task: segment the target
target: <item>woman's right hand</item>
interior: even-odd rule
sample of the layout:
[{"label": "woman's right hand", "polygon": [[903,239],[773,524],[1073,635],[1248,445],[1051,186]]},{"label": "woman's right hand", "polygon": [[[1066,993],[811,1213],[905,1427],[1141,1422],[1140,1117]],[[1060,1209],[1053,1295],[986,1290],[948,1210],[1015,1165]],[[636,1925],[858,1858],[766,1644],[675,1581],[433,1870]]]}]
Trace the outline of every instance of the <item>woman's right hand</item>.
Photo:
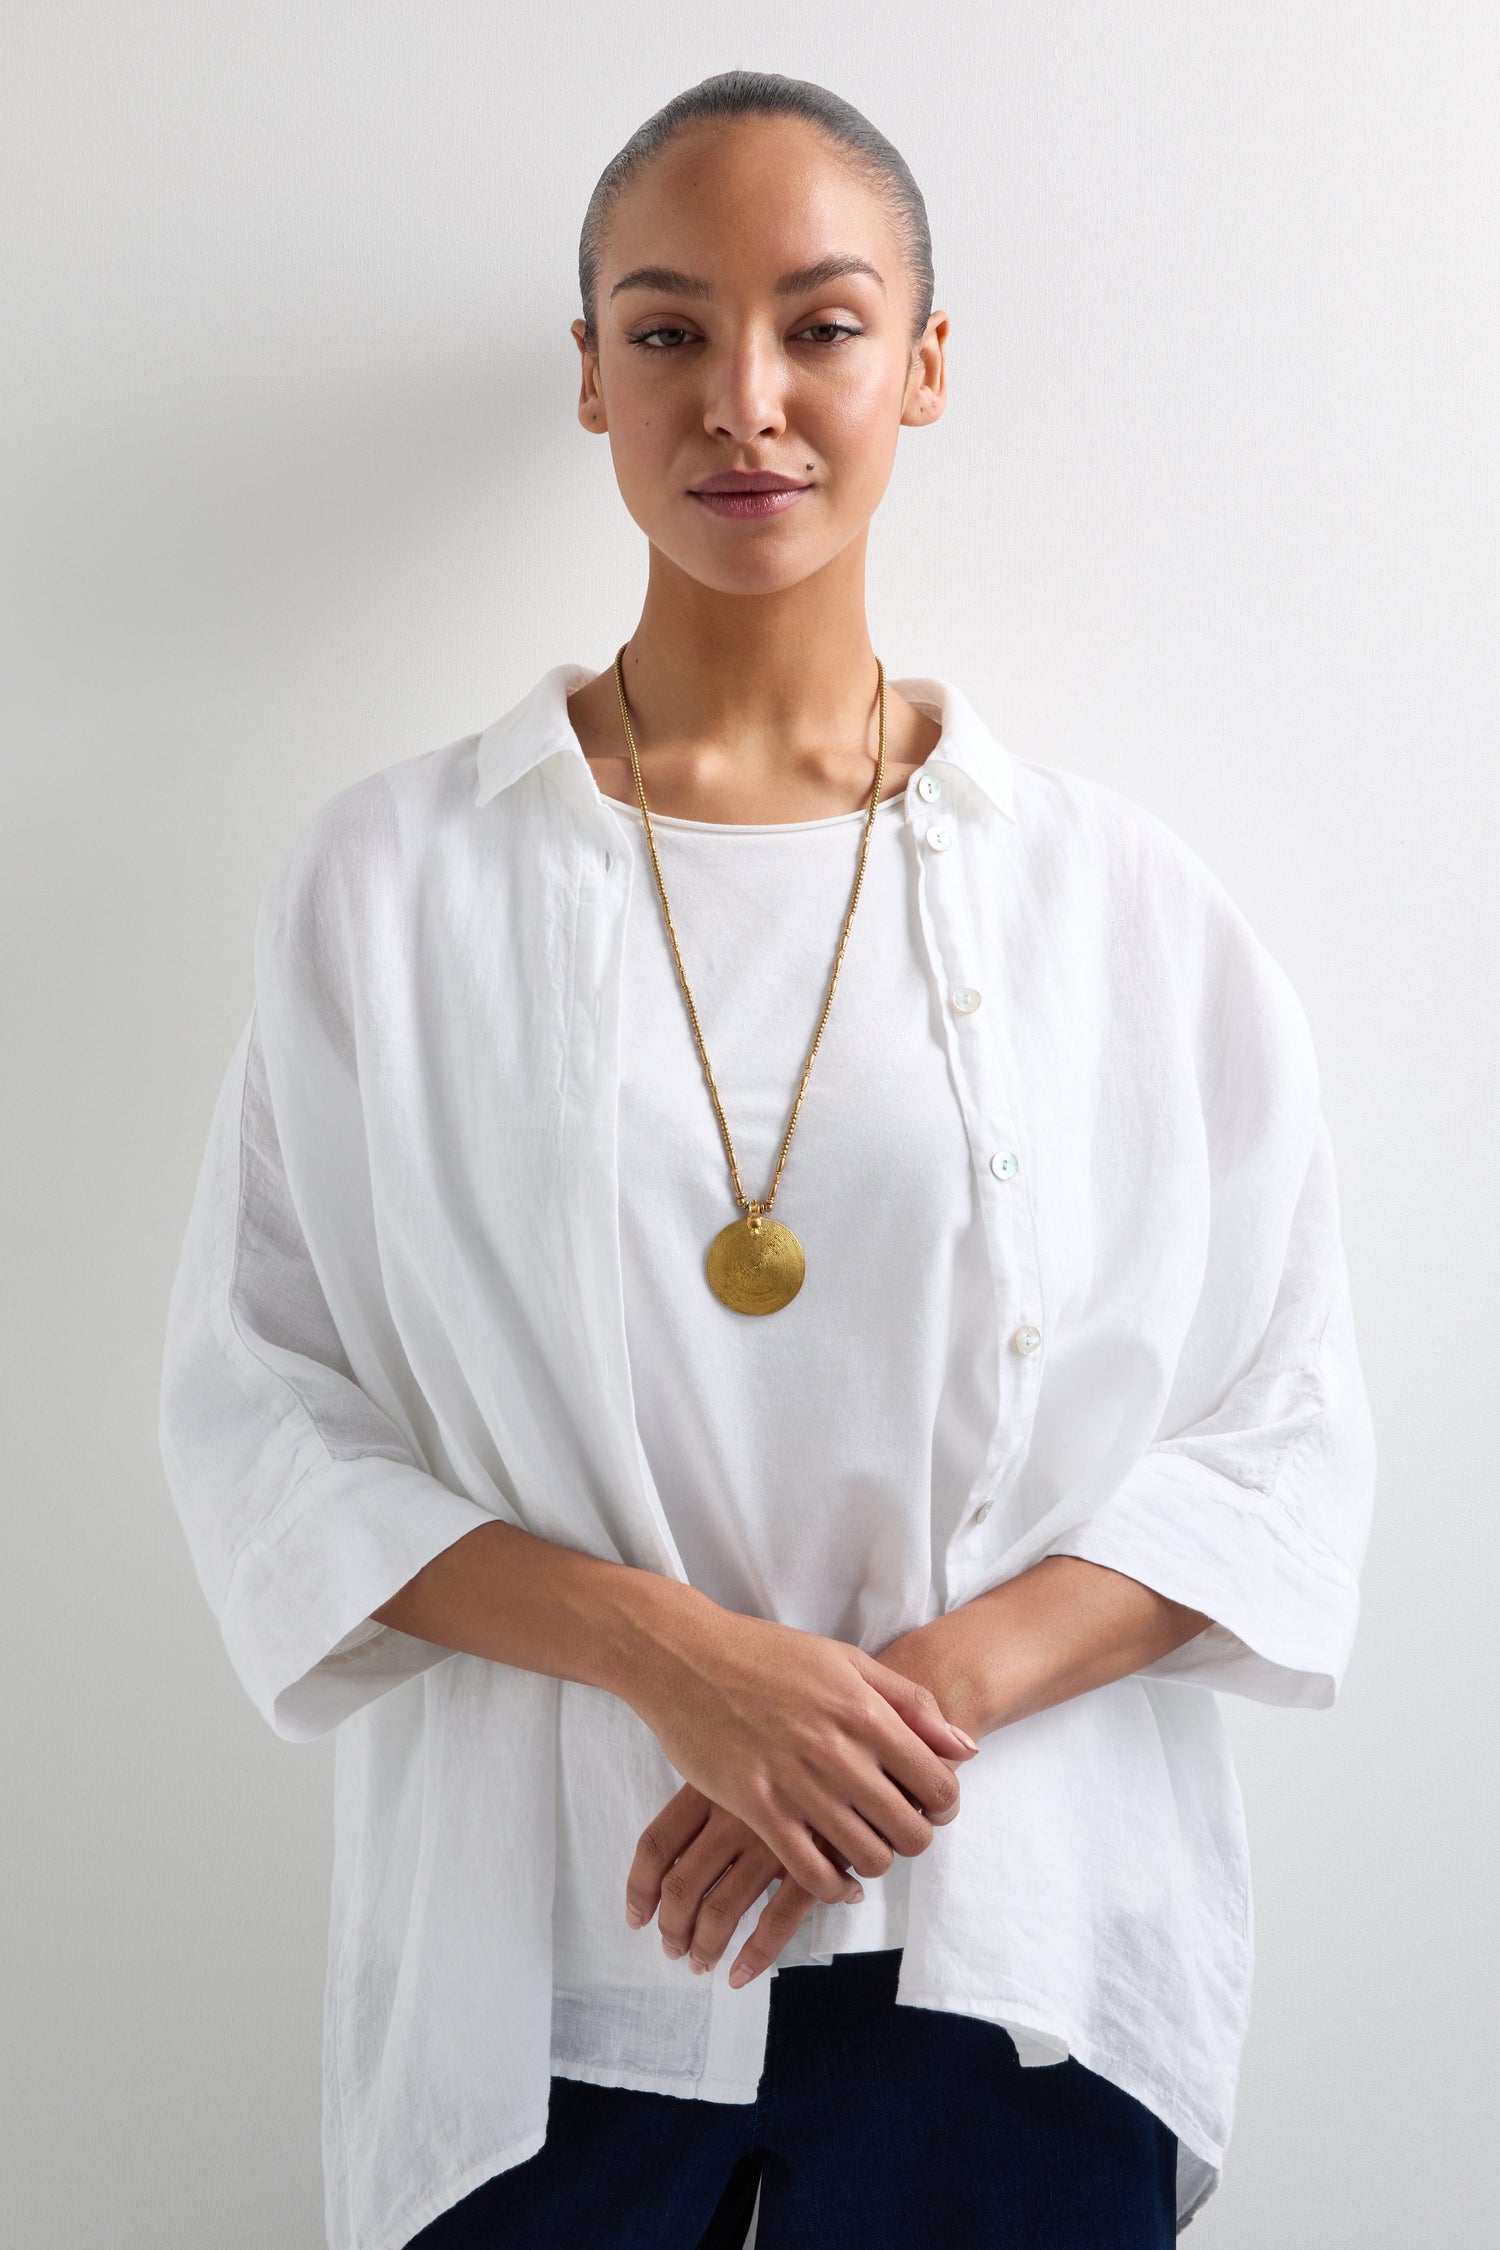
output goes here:
[{"label": "woman's right hand", "polygon": [[959,1809],[959,1784],[949,1760],[969,1758],[978,1746],[946,1721],[932,1692],[849,1643],[722,1608],[694,1589],[678,1585],[654,1618],[648,1659],[638,1667],[626,1698],[652,1731],[677,1774],[751,1827],[795,1880],[817,1899],[834,1904],[858,1895],[858,1886],[829,1857],[837,1854],[855,1875],[882,1875],[896,1856],[917,1856]]}]

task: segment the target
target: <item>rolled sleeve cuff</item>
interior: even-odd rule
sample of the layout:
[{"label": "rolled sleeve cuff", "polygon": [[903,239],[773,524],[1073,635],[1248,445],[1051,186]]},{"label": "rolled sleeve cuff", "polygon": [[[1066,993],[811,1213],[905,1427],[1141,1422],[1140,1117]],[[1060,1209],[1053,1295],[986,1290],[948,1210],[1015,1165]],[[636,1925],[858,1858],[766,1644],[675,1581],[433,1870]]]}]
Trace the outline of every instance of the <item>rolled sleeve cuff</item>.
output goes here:
[{"label": "rolled sleeve cuff", "polygon": [[279,1737],[298,1742],[317,1738],[379,1695],[455,1653],[370,1618],[433,1557],[495,1515],[408,1462],[365,1455],[331,1460],[302,1482],[281,1519],[238,1556],[218,1621],[234,1669],[257,1708]]},{"label": "rolled sleeve cuff", "polygon": [[1192,1682],[1273,1704],[1325,1708],[1334,1702],[1348,1660],[1360,1608],[1356,1579],[1342,1562],[1308,1536],[1277,1502],[1234,1483],[1191,1457],[1163,1452],[1152,1455],[1096,1515],[1049,1544],[1048,1553],[1072,1555],[1116,1570],[1209,1617],[1213,1623],[1193,1639],[1142,1670],[1145,1676]]}]

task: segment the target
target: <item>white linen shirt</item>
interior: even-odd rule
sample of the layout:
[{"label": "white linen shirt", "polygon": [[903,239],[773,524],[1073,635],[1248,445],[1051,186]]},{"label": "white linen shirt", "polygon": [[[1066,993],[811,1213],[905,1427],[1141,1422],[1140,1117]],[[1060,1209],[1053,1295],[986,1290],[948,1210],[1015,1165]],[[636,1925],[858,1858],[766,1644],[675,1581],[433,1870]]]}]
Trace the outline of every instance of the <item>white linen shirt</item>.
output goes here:
[{"label": "white linen shirt", "polygon": [[[559,1713],[563,1695],[598,1698],[601,1793],[620,1803],[620,1920],[635,1817],[680,1785],[649,1729],[615,1696],[413,1639],[370,1615],[442,1549],[496,1517],[580,1550],[686,1579],[635,1424],[624,1320],[618,1166],[622,938],[633,864],[568,719],[565,697],[596,671],[564,663],[483,733],[399,762],[340,791],[307,823],[262,896],[254,938],[255,1000],[221,1085],[167,1314],[160,1411],[162,1459],[199,1579],[246,1693],[285,1740],[335,1733],[335,1843],[325,2004],[323,2146],[329,2250],[398,2250],[433,2216],[543,2144],[550,2088]],[[993,1276],[998,1410],[975,1502],[944,1554],[949,1609],[1057,1552],[1121,1570],[1216,1621],[1186,1646],[1132,1676],[990,1733],[961,1771],[962,1811],[911,1864],[898,2001],[1001,2022],[1031,2064],[1073,2056],[1144,2101],[1179,2137],[1179,2225],[1216,2185],[1230,2128],[1252,1967],[1250,1887],[1240,1802],[1214,1688],[1286,1705],[1332,1702],[1352,1640],[1374,1482],[1374,1435],[1354,1337],[1332,1157],[1307,1021],[1289,981],[1202,861],[1158,819],[1117,791],[1005,750],[954,684],[924,677],[891,683],[941,721],[941,740],[906,786],[927,962],[952,1047]],[[661,2086],[684,2096],[753,2100],[764,2050],[770,1978],[691,1977],[646,1940],[627,1959],[662,2006]]]}]

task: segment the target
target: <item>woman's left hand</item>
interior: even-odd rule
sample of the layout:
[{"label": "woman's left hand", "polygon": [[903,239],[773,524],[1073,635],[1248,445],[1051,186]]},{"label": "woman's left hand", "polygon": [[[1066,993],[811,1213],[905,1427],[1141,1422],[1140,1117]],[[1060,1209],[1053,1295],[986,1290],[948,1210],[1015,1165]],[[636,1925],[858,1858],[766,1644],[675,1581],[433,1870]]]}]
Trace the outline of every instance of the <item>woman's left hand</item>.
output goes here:
[{"label": "woman's left hand", "polygon": [[[673,1959],[687,1955],[693,1970],[708,1971],[718,1963],[743,1918],[772,1881],[780,1881],[731,1967],[730,1982],[740,1984],[771,1965],[818,1901],[792,1877],[751,1826],[685,1783],[641,1834],[627,1881],[631,1902],[626,1914],[642,1927],[655,1911],[664,1951]],[[848,1861],[818,1837],[819,1846],[842,1872],[848,1870]]]}]

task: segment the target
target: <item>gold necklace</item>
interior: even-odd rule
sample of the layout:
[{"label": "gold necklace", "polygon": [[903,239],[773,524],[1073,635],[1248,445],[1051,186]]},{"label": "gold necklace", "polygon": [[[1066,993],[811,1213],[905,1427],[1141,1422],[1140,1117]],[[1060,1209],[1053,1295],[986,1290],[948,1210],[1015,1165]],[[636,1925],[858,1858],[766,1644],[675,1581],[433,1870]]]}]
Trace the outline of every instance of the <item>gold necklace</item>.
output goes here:
[{"label": "gold necklace", "polygon": [[831,1004],[860,893],[883,774],[886,737],[886,698],[884,666],[877,657],[879,696],[879,743],[876,772],[861,842],[853,889],[820,1020],[805,1065],[767,1197],[759,1201],[746,1198],[730,1133],[702,1035],[664,885],[625,697],[622,643],[614,667],[618,696],[637,794],[667,928],[695,1038],[722,1135],[738,1203],[746,1213],[716,1234],[705,1255],[708,1285],[723,1304],[741,1314],[764,1315],[780,1310],[797,1295],[806,1273],[803,1246],[790,1228],[770,1217],[791,1140]]}]

